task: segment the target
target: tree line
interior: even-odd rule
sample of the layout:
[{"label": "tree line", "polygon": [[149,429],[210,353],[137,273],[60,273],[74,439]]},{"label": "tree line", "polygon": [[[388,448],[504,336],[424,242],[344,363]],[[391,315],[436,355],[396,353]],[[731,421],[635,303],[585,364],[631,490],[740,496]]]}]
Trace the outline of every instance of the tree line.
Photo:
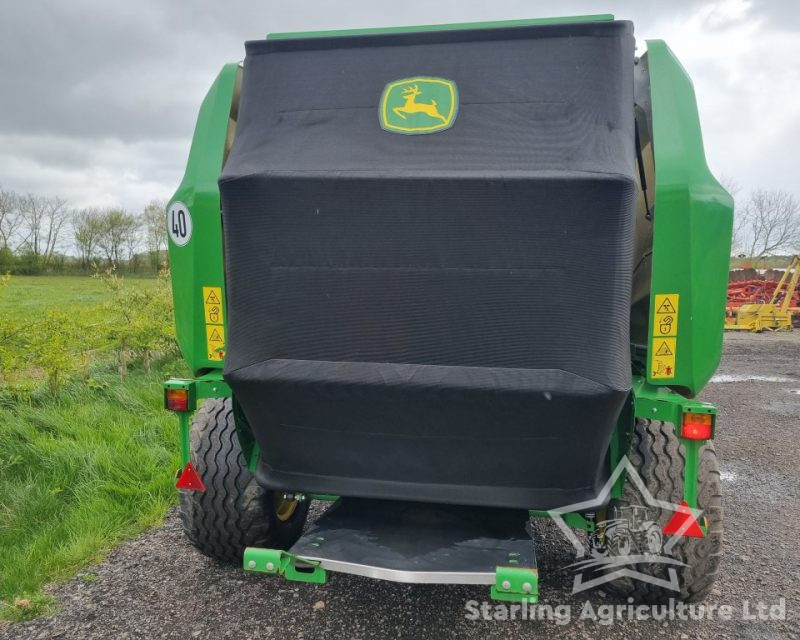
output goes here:
[{"label": "tree line", "polygon": [[[158,271],[167,261],[167,239],[164,201],[152,200],[140,213],[131,213],[118,207],[73,209],[62,197],[18,193],[0,188],[0,273],[31,274],[49,273],[88,272],[100,267],[130,272]],[[800,205],[794,196],[782,190],[755,189],[745,198],[736,200],[734,227],[734,256],[756,259],[800,251]],[[741,189],[732,179],[723,179],[724,186],[735,198]]]},{"label": "tree line", "polygon": [[165,223],[165,202],[153,199],[141,212],[132,213],[118,207],[74,209],[61,197],[19,193],[0,188],[0,273],[28,274],[88,272],[99,267],[112,267],[117,270],[131,272],[158,271],[166,262],[167,237]]}]

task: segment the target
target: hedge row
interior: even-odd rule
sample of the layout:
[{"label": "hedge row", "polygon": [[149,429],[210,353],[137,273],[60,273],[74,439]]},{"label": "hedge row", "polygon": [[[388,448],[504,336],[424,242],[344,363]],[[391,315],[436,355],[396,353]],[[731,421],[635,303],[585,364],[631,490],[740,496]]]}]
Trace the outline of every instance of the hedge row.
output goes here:
[{"label": "hedge row", "polygon": [[[149,369],[152,357],[176,351],[171,297],[168,273],[162,273],[154,287],[133,286],[112,272],[95,275],[104,282],[108,291],[107,300],[101,304],[89,306],[74,306],[45,309],[41,315],[27,319],[0,316],[0,394],[16,398],[28,396],[44,385],[54,397],[66,381],[79,378],[91,385],[91,367],[116,361],[121,376],[126,376],[129,364],[134,362]],[[6,276],[0,280],[0,288],[9,281]]]}]

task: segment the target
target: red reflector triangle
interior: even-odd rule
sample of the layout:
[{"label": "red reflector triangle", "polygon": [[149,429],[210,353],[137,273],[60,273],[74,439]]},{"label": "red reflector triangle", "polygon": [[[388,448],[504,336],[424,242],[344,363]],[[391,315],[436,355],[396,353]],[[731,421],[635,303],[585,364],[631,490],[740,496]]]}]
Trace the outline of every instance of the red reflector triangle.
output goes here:
[{"label": "red reflector triangle", "polygon": [[204,491],[207,489],[206,488],[195,469],[190,460],[186,466],[176,484],[176,488],[181,489]]},{"label": "red reflector triangle", "polygon": [[688,520],[690,523],[686,529],[681,535],[687,537],[704,537],[704,534],[697,521],[692,514],[689,506],[687,502],[683,501],[678,509],[662,529],[662,532],[667,535],[676,535]]}]

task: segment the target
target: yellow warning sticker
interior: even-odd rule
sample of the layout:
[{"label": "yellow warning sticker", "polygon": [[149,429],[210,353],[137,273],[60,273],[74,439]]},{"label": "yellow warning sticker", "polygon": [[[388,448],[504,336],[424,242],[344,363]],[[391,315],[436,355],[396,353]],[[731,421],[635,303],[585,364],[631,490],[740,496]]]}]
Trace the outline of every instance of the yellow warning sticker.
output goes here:
[{"label": "yellow warning sticker", "polygon": [[224,324],[223,318],[222,297],[221,287],[203,287],[203,297],[205,320],[206,324]]},{"label": "yellow warning sticker", "polygon": [[225,330],[223,325],[214,325],[206,324],[206,330],[208,359],[214,361],[220,361],[224,359],[225,337]]},{"label": "yellow warning sticker", "polygon": [[673,337],[663,338],[659,337],[654,337],[652,342],[651,369],[651,377],[655,379],[675,378],[676,349],[677,338]]},{"label": "yellow warning sticker", "polygon": [[651,379],[670,379],[675,377],[675,370],[677,346],[679,300],[679,294],[675,293],[655,295],[652,340],[650,356],[651,360]]},{"label": "yellow warning sticker", "polygon": [[222,303],[222,287],[202,287],[202,294],[206,327],[207,349],[208,359],[212,361],[223,361],[225,354],[225,342],[224,313]]},{"label": "yellow warning sticker", "polygon": [[677,335],[678,319],[679,295],[676,293],[672,294],[661,294],[655,296],[655,315],[653,337],[673,337]]}]

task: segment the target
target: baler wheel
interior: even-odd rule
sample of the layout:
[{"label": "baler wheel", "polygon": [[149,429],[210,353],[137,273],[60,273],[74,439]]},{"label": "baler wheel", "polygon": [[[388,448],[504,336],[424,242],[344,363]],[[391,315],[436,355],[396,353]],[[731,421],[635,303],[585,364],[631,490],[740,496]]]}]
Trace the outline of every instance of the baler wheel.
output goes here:
[{"label": "baler wheel", "polygon": [[[704,511],[707,527],[706,536],[702,538],[684,537],[675,544],[669,555],[685,564],[680,566],[658,563],[639,563],[632,569],[661,580],[669,580],[668,568],[676,568],[680,592],[629,577],[620,578],[609,584],[609,590],[623,597],[633,597],[636,601],[663,603],[672,598],[689,602],[701,601],[709,594],[716,580],[723,550],[723,515],[720,472],[713,443],[708,440],[701,449],[698,479],[698,507]],[[629,458],[648,490],[655,499],[679,505],[683,499],[685,452],[671,423],[639,419],[636,424]],[[626,482],[623,499],[611,501],[608,512],[613,513],[613,508],[643,504],[643,498],[632,482]],[[655,508],[657,512],[656,524],[662,529],[674,512]]]},{"label": "baler wheel", "polygon": [[308,510],[308,501],[287,500],[281,492],[268,491],[259,486],[248,468],[237,437],[231,399],[208,399],[198,411],[193,421],[190,434],[190,450],[192,462],[206,487],[206,492],[180,490],[180,516],[184,532],[192,544],[205,554],[222,562],[240,563],[246,546],[287,549],[301,536]]}]

